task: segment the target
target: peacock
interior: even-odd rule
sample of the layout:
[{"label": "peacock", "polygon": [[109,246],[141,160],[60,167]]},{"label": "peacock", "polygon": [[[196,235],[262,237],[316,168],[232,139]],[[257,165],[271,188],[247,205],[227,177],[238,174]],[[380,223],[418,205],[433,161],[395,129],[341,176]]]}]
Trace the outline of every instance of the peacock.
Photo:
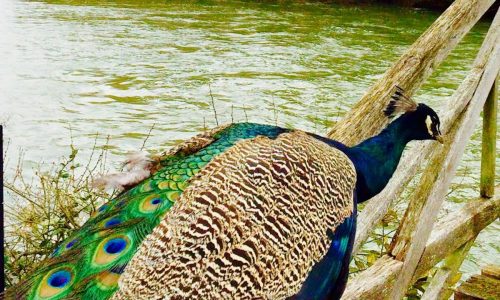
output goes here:
[{"label": "peacock", "polygon": [[356,226],[356,204],[367,200],[380,192],[391,178],[407,143],[413,140],[441,140],[439,116],[428,105],[418,104],[404,95],[401,89],[397,88],[383,113],[390,118],[400,115],[377,135],[351,148],[337,141],[302,131],[254,123],[235,123],[218,127],[200,134],[153,159],[143,158],[130,163],[132,176],[112,175],[107,179],[125,188],[116,198],[101,206],[87,222],[54,250],[53,254],[39,266],[35,272],[3,295],[9,299],[336,299],[341,297],[346,284]]}]

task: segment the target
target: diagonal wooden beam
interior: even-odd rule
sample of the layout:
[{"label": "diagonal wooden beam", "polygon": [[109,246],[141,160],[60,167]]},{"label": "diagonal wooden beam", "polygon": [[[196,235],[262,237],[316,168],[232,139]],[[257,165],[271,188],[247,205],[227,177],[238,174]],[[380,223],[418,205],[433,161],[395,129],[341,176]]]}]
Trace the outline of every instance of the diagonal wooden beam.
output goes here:
[{"label": "diagonal wooden beam", "polygon": [[475,241],[475,237],[467,242],[457,250],[444,259],[444,263],[440,266],[435,275],[433,275],[429,285],[422,296],[421,300],[446,300],[450,298],[453,293],[452,287],[457,283],[461,276],[461,275],[458,271],[469,251]]},{"label": "diagonal wooden beam", "polygon": [[393,300],[402,298],[411,282],[414,272],[424,250],[426,242],[432,230],[433,224],[446,195],[448,189],[466,145],[472,134],[491,87],[500,69],[500,42],[498,35],[500,20],[498,12],[491,27],[496,33],[495,46],[478,86],[463,116],[463,121],[457,125],[456,134],[448,137],[444,147],[433,154],[414,195],[411,200],[391,245],[391,254],[403,262],[403,268],[396,281],[391,297]]},{"label": "diagonal wooden beam", "polygon": [[456,0],[417,40],[385,74],[373,85],[353,108],[349,111],[344,119],[334,125],[328,133],[328,137],[336,139],[348,145],[353,145],[377,133],[388,121],[382,113],[393,86],[397,84],[404,88],[410,97],[431,74],[470,29],[494,2],[494,0]]},{"label": "diagonal wooden beam", "polygon": [[475,238],[480,231],[494,221],[500,216],[500,185],[495,188],[496,195],[489,201],[485,198],[480,198],[470,201],[459,210],[451,213],[441,219],[436,225],[431,234],[413,277],[412,280],[415,281],[422,276],[431,268],[439,262],[450,253],[455,251],[470,240]]}]

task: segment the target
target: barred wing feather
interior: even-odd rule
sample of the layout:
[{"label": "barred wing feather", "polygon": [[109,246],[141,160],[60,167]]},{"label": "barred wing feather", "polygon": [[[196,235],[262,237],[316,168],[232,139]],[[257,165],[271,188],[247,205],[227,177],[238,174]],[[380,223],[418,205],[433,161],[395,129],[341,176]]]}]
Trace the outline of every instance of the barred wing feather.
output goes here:
[{"label": "barred wing feather", "polygon": [[189,180],[189,185],[168,214],[144,241],[120,278],[119,289],[112,299],[282,299],[296,295],[300,290],[314,266],[324,258],[332,243],[332,232],[353,214],[356,176],[354,166],[344,153],[300,131],[279,134],[275,139],[262,136],[237,142],[234,146],[213,159],[197,174]]}]

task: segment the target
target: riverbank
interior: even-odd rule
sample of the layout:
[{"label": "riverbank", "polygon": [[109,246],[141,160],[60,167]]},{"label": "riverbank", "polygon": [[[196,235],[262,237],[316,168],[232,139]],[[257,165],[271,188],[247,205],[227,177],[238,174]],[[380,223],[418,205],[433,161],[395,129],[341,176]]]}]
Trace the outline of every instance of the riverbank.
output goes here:
[{"label": "riverbank", "polygon": [[[454,1],[452,0],[323,0],[319,2],[327,3],[331,3],[349,5],[356,5],[379,4],[386,5],[407,7],[419,9],[426,9],[441,12],[447,9]],[[492,20],[494,16],[500,5],[499,0],[494,4],[493,4],[483,17],[487,19]]]}]

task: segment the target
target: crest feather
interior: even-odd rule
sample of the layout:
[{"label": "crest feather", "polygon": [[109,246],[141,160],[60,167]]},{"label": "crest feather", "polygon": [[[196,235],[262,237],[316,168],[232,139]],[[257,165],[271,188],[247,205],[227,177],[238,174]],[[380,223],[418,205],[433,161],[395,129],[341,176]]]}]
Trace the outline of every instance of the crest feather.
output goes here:
[{"label": "crest feather", "polygon": [[393,117],[399,114],[411,111],[416,111],[418,104],[410,98],[404,94],[404,90],[400,87],[396,85],[392,93],[391,92],[391,97],[388,105],[384,110],[384,114],[388,117]]}]

